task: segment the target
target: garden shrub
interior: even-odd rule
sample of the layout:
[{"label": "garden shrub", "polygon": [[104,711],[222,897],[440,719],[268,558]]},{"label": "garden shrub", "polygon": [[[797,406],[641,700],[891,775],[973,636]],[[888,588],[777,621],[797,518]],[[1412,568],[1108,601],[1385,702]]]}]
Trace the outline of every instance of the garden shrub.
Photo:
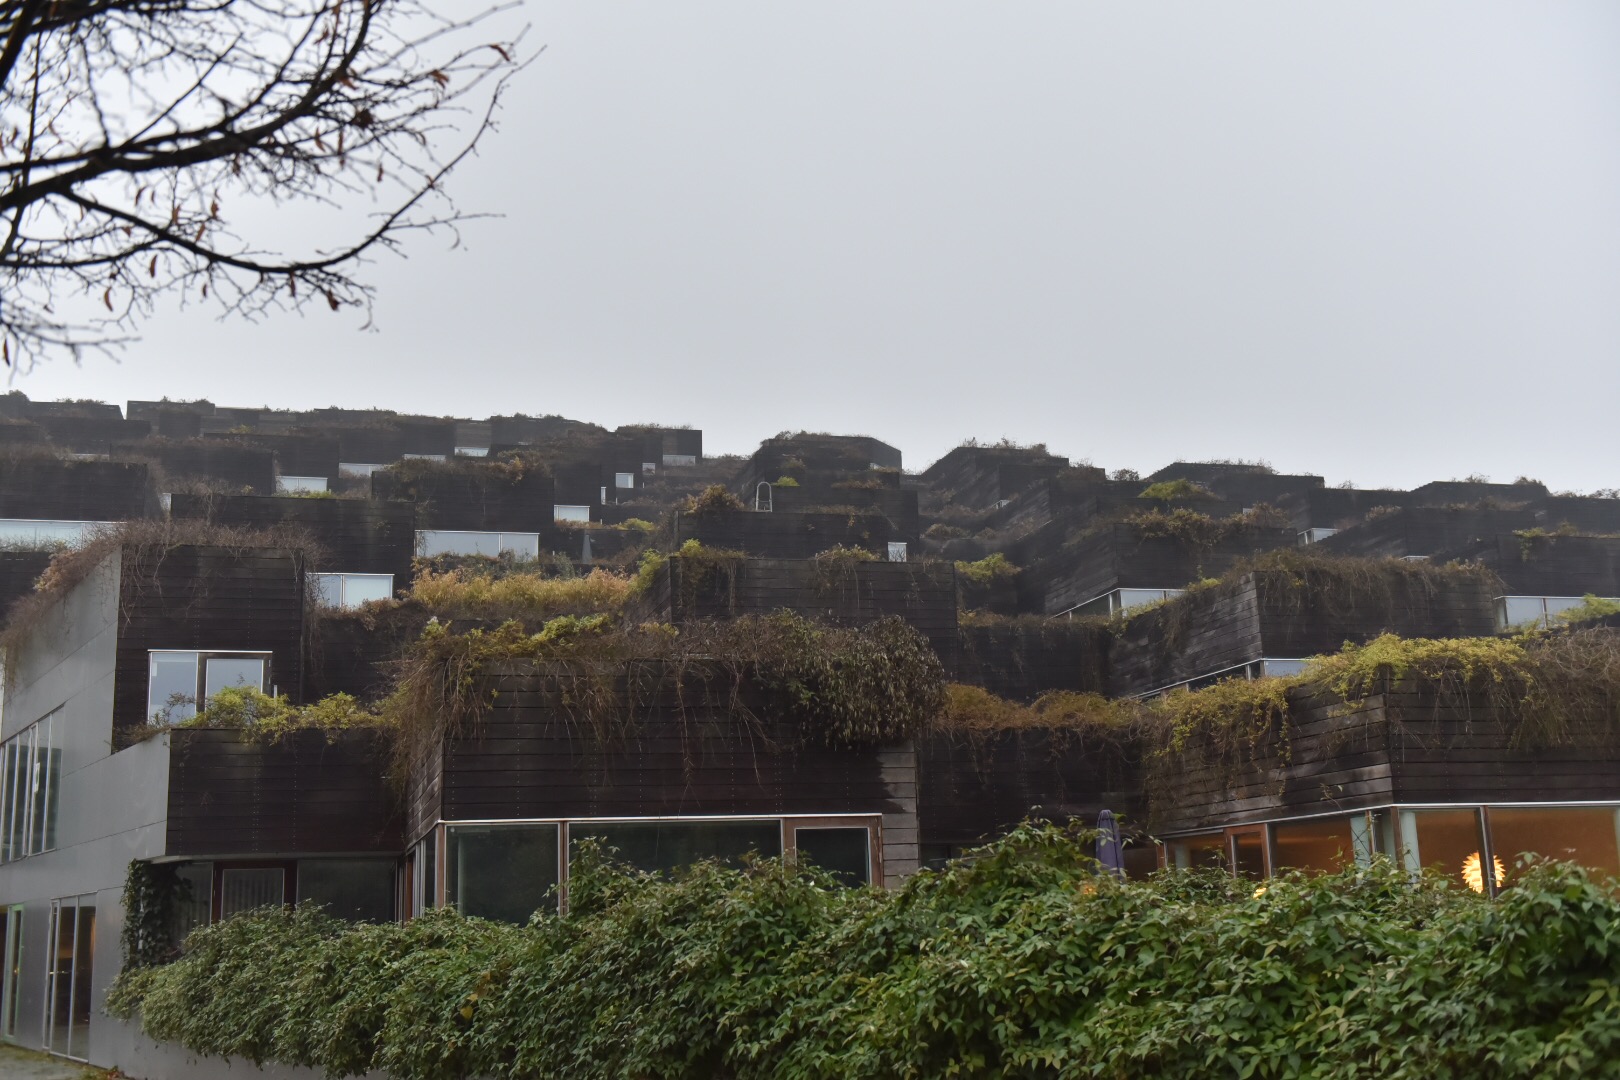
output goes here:
[{"label": "garden shrub", "polygon": [[380,1070],[397,1079],[652,1078],[1132,1077],[1506,1078],[1612,1076],[1620,1072],[1620,906],[1615,886],[1567,864],[1536,864],[1495,902],[1379,863],[1324,876],[1279,876],[1262,889],[1215,871],[1166,871],[1140,882],[1098,874],[1080,830],[1025,824],[1000,841],[892,891],[829,889],[830,879],[771,860],[731,869],[708,863],[671,878],[625,872],[590,858],[573,872],[570,915],[540,914],[520,928],[435,911],[408,924],[350,927],[312,911],[265,910],[196,931],[176,963],[121,974],[108,1007],[195,1053],[310,1066],[340,1077]]}]

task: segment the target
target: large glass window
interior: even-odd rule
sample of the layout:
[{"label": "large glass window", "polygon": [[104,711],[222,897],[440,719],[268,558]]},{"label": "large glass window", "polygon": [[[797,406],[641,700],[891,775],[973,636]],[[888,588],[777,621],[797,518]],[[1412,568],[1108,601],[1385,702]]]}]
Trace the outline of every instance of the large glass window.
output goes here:
[{"label": "large glass window", "polygon": [[1506,882],[1510,884],[1518,878],[1520,856],[1534,853],[1546,858],[1573,861],[1604,875],[1620,875],[1620,807],[1493,807],[1487,810],[1492,850],[1504,866]]},{"label": "large glass window", "polygon": [[616,488],[622,490],[629,489],[633,489],[635,485],[635,474],[632,472],[615,472],[615,484]]},{"label": "large glass window", "polygon": [[[1351,818],[1339,817],[1276,824],[1273,828],[1273,850],[1276,871],[1295,869],[1315,873],[1333,873],[1356,861],[1357,845]],[[1366,815],[1359,815],[1365,833]]]},{"label": "large glass window", "polygon": [[1267,875],[1268,867],[1265,830],[1261,828],[1234,832],[1231,836],[1235,872],[1240,876],[1262,881]]},{"label": "large glass window", "polygon": [[590,505],[574,505],[554,504],[554,520],[558,522],[579,523],[588,523],[590,519]]},{"label": "large glass window", "polygon": [[267,906],[279,906],[285,903],[285,869],[280,867],[227,868],[220,871],[220,918],[227,918],[235,914]]},{"label": "large glass window", "polygon": [[1225,869],[1229,867],[1229,855],[1227,839],[1223,832],[1204,835],[1178,838],[1167,842],[1167,859],[1171,867],[1181,869],[1206,868]]},{"label": "large glass window", "polygon": [[0,862],[7,862],[54,849],[56,845],[56,823],[61,773],[60,724],[58,708],[0,746]]},{"label": "large glass window", "polygon": [[1559,625],[1561,614],[1582,607],[1586,601],[1583,596],[1504,596],[1496,598],[1498,630],[1521,629],[1535,627],[1547,628]]},{"label": "large glass window", "polygon": [[393,574],[341,573],[316,573],[310,575],[320,603],[325,606],[340,609],[352,609],[373,601],[391,599],[393,594]]},{"label": "large glass window", "polygon": [[767,858],[782,855],[781,824],[775,820],[760,821],[699,821],[577,822],[570,825],[570,844],[574,851],[585,838],[594,838],[618,860],[640,870],[655,872],[670,871],[708,858],[734,864],[751,851]]},{"label": "large glass window", "polygon": [[[1487,891],[1483,840],[1478,811],[1471,809],[1450,810],[1401,810],[1400,815],[1401,844],[1403,865],[1410,873],[1432,868],[1454,884],[1460,884],[1479,892]],[[1499,857],[1495,861],[1496,880],[1499,885],[1504,867]]]},{"label": "large glass window", "polygon": [[336,917],[359,922],[385,922],[394,919],[395,877],[393,860],[323,860],[300,860],[297,869],[297,901],[299,905],[318,905]]},{"label": "large glass window", "polygon": [[14,549],[45,550],[81,544],[93,531],[108,527],[115,523],[95,521],[42,520],[28,519],[0,519],[0,543]]},{"label": "large glass window", "polygon": [[207,656],[203,662],[204,684],[204,698],[205,702],[223,690],[228,689],[252,688],[263,691],[265,684],[266,659],[262,656],[251,657],[233,656]]},{"label": "large glass window", "polygon": [[539,556],[539,533],[451,530],[419,530],[416,535],[418,554],[428,557],[443,555],[476,555],[492,557],[508,552],[521,559],[533,559]]},{"label": "large glass window", "polygon": [[269,653],[214,653],[174,650],[152,650],[149,654],[149,690],[148,713],[153,722],[178,722],[196,716],[199,700],[204,702],[223,689],[245,686],[267,691]]},{"label": "large glass window", "polygon": [[280,493],[317,493],[327,491],[327,477],[282,475],[277,478],[277,488]]},{"label": "large glass window", "polygon": [[871,878],[870,831],[864,827],[831,827],[809,826],[794,828],[795,844],[800,862],[831,872],[845,886],[869,885]]},{"label": "large glass window", "polygon": [[210,924],[212,910],[214,867],[211,862],[181,864],[176,869],[176,875],[180,884],[180,891],[174,912],[174,924],[171,931],[175,942],[182,944],[193,929]]},{"label": "large glass window", "polygon": [[447,826],[446,898],[464,914],[519,924],[526,923],[537,910],[555,911],[556,899],[550,892],[557,883],[559,871],[559,826],[552,824],[481,825]]},{"label": "large glass window", "polygon": [[79,1059],[88,1057],[92,974],[95,939],[95,909],[93,895],[52,902],[50,933],[50,966],[48,970],[46,1025],[46,1045],[54,1053]]}]

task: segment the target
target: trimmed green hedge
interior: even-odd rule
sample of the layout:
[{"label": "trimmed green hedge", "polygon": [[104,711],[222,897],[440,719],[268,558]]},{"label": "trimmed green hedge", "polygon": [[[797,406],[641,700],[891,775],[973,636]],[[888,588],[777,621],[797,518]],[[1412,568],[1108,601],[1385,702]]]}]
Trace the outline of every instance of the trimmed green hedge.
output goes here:
[{"label": "trimmed green hedge", "polygon": [[1214,873],[1167,873],[1142,883],[1096,876],[1078,833],[1029,825],[970,859],[889,892],[832,890],[818,877],[765,862],[736,871],[706,865],[673,882],[586,867],[572,881],[572,915],[513,928],[440,912],[407,924],[351,928],[315,913],[253,913],[195,933],[183,960],[123,977],[110,1001],[126,1015],[139,1007],[146,1032],[203,1054],[310,1065],[339,1077],[379,1069],[403,1080],[554,1077],[1335,1077],[1620,1076],[1620,903],[1612,887],[1569,865],[1541,865],[1494,903],[1432,881],[1415,885],[1389,868],[1273,880],[1264,889]]}]

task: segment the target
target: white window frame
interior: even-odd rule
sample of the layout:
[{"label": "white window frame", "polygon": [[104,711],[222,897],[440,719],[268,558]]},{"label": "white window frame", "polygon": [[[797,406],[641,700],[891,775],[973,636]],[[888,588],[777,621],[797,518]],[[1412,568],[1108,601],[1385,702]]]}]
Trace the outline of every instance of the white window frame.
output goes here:
[{"label": "white window frame", "polygon": [[887,561],[903,563],[908,561],[908,543],[891,541],[887,543]]},{"label": "white window frame", "polygon": [[[55,849],[61,767],[58,761],[56,784],[51,781],[50,754],[60,752],[57,737],[62,709],[60,705],[0,745],[0,824],[6,831],[0,838],[0,863],[9,863]],[[37,814],[43,814],[43,818],[35,829]],[[39,844],[33,842],[37,831]]]},{"label": "white window frame", "polygon": [[83,543],[91,533],[99,529],[111,527],[118,523],[101,521],[56,519],[0,519],[0,541],[16,544],[31,544],[37,550],[47,550],[58,547],[71,547]]},{"label": "white window frame", "polygon": [[454,448],[455,456],[482,458],[488,456],[490,447],[458,446]]},{"label": "white window frame", "polygon": [[447,550],[429,551],[430,537],[448,536],[453,537],[494,537],[498,553],[510,552],[518,558],[534,559],[539,557],[539,534],[532,532],[476,530],[441,530],[417,530],[416,535],[415,550],[418,555],[429,557],[444,554],[477,554]]},{"label": "white window frame", "polygon": [[589,523],[591,507],[587,505],[573,504],[554,504],[554,521],[558,523],[581,524]]},{"label": "white window frame", "polygon": [[278,493],[286,494],[293,493],[315,493],[328,491],[328,479],[322,476],[278,475],[276,483]]},{"label": "white window frame", "polygon": [[[1563,612],[1580,608],[1585,602],[1585,596],[1524,595],[1501,595],[1494,598],[1497,627],[1500,632],[1530,626],[1549,630],[1560,623],[1559,617]],[[1515,621],[1510,620],[1509,609],[1514,606],[1514,602],[1518,602],[1517,607],[1535,609],[1532,617]],[[1620,602],[1618,598],[1600,597],[1599,599],[1614,602]]]},{"label": "white window frame", "polygon": [[[88,1061],[90,1033],[88,1029],[96,1014],[91,1010],[83,1032],[78,1034],[86,1053],[78,1056],[71,1052],[75,1047],[75,1016],[81,979],[80,964],[81,954],[89,969],[83,980],[88,987],[93,977],[95,933],[90,936],[88,947],[83,947],[78,925],[80,910],[87,908],[96,913],[98,898],[94,893],[51,900],[48,952],[51,961],[47,966],[43,1024],[45,1046],[52,1053],[77,1061]],[[64,974],[58,966],[62,916],[65,911],[70,912],[75,930],[73,948],[65,975],[69,979],[68,996],[68,1030],[65,1042],[66,1052],[55,1050],[53,1046],[56,1036],[54,1004],[59,980]]]},{"label": "white window frame", "polygon": [[[744,814],[617,816],[609,817],[474,819],[440,821],[411,849],[415,854],[415,871],[412,886],[412,914],[419,914],[427,907],[444,906],[448,875],[445,871],[448,830],[458,826],[488,827],[499,826],[558,825],[558,879],[565,902],[571,857],[572,827],[618,824],[669,823],[769,822],[779,827],[782,856],[796,855],[796,831],[801,828],[862,827],[868,829],[868,862],[870,883],[881,883],[884,879],[882,813],[870,812],[845,812],[824,814]],[[430,844],[434,854],[434,882],[425,881],[423,871],[425,852]]]},{"label": "white window frame", "polygon": [[615,488],[618,490],[632,490],[635,486],[635,473],[631,472],[620,472],[616,471],[614,475],[615,477]]},{"label": "white window frame", "polygon": [[368,478],[376,472],[388,466],[382,463],[370,463],[340,462],[338,468],[340,477],[363,478]]},{"label": "white window frame", "polygon": [[[395,575],[389,574],[358,572],[313,572],[308,575],[315,581],[317,594],[323,606],[331,607],[337,610],[349,610],[360,607],[365,601],[350,603],[347,595],[350,582],[355,579],[387,580],[387,597],[392,599],[394,591],[393,580]],[[337,602],[333,604],[327,603],[327,591],[321,586],[326,582],[335,582]]]},{"label": "white window frame", "polygon": [[195,657],[194,688],[191,713],[180,719],[189,719],[208,704],[205,698],[206,687],[207,661],[211,659],[260,659],[263,663],[263,675],[259,689],[263,693],[273,693],[274,687],[272,683],[273,651],[267,650],[149,649],[147,724],[155,723],[153,718],[159,710],[152,708],[151,692],[151,680],[154,657],[158,655],[175,656],[190,655]]}]

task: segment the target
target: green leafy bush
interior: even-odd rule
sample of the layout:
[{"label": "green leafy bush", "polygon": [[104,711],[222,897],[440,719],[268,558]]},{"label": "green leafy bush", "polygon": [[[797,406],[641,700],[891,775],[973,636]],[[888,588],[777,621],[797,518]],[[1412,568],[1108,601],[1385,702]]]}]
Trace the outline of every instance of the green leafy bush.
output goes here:
[{"label": "green leafy bush", "polygon": [[1010,582],[1016,577],[1020,568],[1006,559],[1002,553],[997,552],[975,562],[957,561],[955,567],[959,577],[974,585],[987,587],[1004,582]]},{"label": "green leafy bush", "polygon": [[574,871],[571,914],[512,928],[438,911],[405,925],[350,927],[316,913],[272,910],[236,917],[193,934],[179,962],[122,976],[108,1003],[156,1037],[202,1053],[309,1066],[339,1077],[379,1070],[398,1080],[569,1078],[706,1078],[1079,1077],[1575,1077],[1613,1074],[1620,1055],[1620,902],[1613,887],[1567,865],[1537,865],[1495,902],[1427,880],[1415,883],[1385,864],[1324,876],[1275,878],[1264,888],[1214,872],[1166,872],[1142,882],[1097,875],[1079,831],[1026,825],[967,860],[917,875],[896,891],[827,889],[827,878],[769,861],[734,870],[704,864],[673,880],[616,872],[593,859]]},{"label": "green leafy bush", "polygon": [[1168,500],[1211,500],[1216,497],[1207,489],[1189,480],[1179,478],[1154,483],[1147,486],[1139,494],[1138,498]]}]

